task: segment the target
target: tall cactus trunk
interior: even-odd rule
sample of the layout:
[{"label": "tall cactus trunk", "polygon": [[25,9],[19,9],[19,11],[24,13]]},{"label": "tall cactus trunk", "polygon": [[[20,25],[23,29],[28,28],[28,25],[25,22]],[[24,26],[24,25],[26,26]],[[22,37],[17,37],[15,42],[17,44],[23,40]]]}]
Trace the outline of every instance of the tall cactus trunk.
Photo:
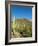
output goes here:
[{"label": "tall cactus trunk", "polygon": [[13,36],[15,33],[15,15],[13,18]]}]

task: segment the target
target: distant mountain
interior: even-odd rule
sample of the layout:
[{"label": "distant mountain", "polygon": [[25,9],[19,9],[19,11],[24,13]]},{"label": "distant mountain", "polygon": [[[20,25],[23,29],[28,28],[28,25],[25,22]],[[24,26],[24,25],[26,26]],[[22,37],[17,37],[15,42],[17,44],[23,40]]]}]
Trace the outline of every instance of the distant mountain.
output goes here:
[{"label": "distant mountain", "polygon": [[32,23],[32,20],[24,19],[16,19],[16,22],[21,23]]},{"label": "distant mountain", "polygon": [[32,22],[32,20],[30,19],[27,20]]}]

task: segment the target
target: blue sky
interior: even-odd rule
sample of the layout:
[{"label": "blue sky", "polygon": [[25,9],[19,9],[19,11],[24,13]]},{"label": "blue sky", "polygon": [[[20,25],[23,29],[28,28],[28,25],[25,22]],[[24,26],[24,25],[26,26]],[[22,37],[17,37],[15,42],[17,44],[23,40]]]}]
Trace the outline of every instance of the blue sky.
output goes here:
[{"label": "blue sky", "polygon": [[10,9],[11,11],[11,17],[15,16],[17,20],[18,19],[24,18],[25,20],[25,18],[28,19],[32,19],[32,7],[28,7],[24,6],[26,7],[14,5],[13,6],[12,5]]}]

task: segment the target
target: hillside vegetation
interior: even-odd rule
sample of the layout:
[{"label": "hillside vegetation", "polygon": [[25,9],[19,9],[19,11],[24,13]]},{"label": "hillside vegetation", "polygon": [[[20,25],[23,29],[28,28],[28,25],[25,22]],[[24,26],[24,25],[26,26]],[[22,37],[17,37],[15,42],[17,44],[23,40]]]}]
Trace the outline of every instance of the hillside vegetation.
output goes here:
[{"label": "hillside vegetation", "polygon": [[16,19],[15,22],[11,22],[11,37],[17,38],[21,37],[19,38],[24,37],[32,37],[32,21],[30,21],[26,19]]}]

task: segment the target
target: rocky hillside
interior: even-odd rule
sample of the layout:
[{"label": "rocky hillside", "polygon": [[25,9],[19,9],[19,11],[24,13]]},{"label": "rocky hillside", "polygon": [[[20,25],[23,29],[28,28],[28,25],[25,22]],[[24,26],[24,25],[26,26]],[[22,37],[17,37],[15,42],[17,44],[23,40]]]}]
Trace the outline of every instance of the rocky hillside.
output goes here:
[{"label": "rocky hillside", "polygon": [[[25,19],[16,19],[15,22],[15,26],[14,24],[15,28],[13,29],[12,27],[13,36],[16,37],[17,37],[17,34],[19,34],[18,37],[31,37],[32,35],[32,21]],[[13,25],[12,24],[12,26],[13,26]],[[15,32],[16,32],[16,33],[15,34]]]}]

